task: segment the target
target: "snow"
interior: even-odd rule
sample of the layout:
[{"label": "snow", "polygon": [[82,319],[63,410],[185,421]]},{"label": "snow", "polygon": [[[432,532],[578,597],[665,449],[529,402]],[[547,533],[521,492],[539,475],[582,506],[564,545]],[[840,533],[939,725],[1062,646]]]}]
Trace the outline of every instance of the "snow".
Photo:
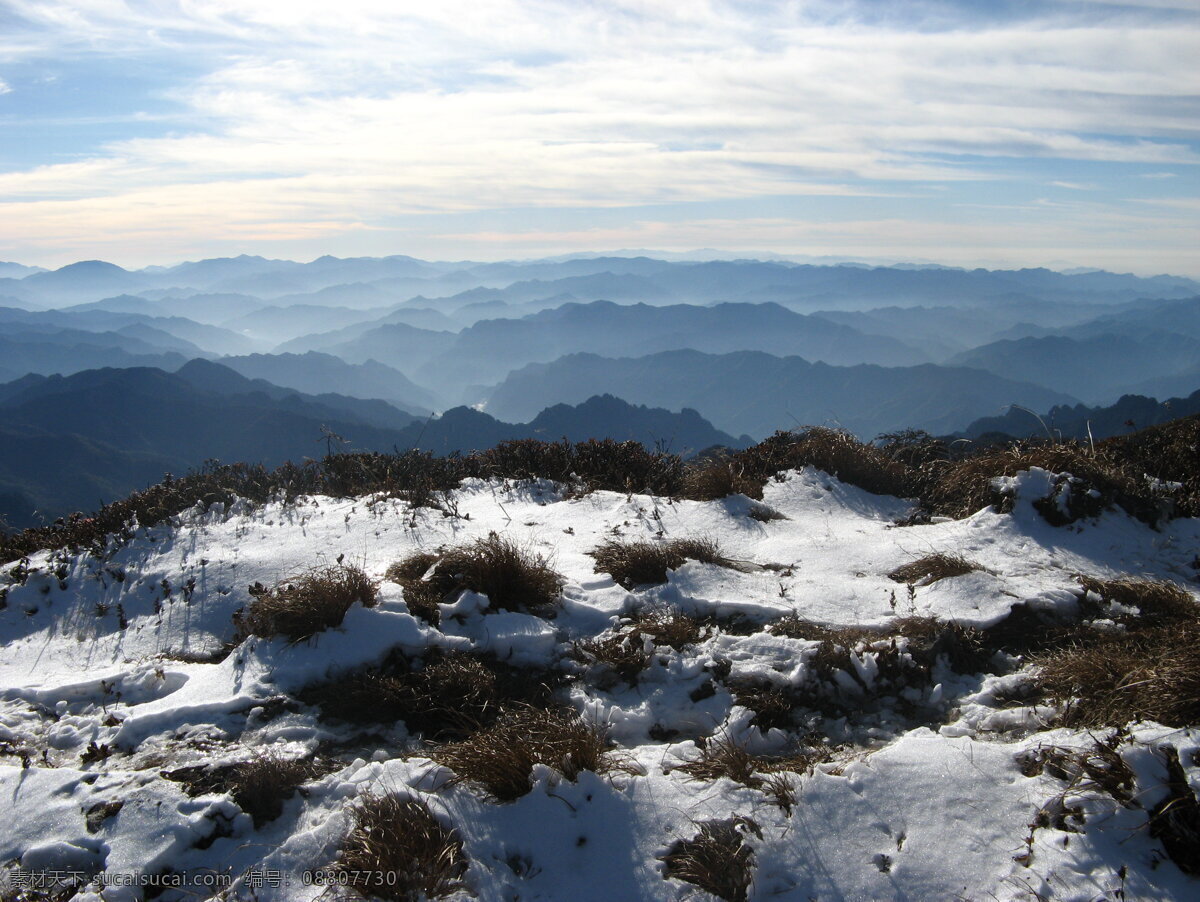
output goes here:
[{"label": "snow", "polygon": [[[33,554],[24,583],[10,577],[0,628],[0,792],[10,813],[0,833],[0,868],[83,872],[91,882],[78,899],[138,900],[153,876],[163,899],[206,897],[216,878],[232,880],[228,899],[315,900],[324,889],[303,884],[304,871],[334,862],[360,794],[396,792],[420,799],[461,834],[470,864],[457,897],[483,900],[704,899],[703,890],[665,876],[660,856],[704,821],[747,815],[756,823],[753,899],[1193,899],[1200,882],[1180,872],[1145,828],[1153,792],[1132,809],[1097,791],[1073,790],[1086,826],[1077,833],[1031,828],[1040,810],[1064,795],[1064,784],[1049,774],[1025,776],[1019,763],[1030,748],[1089,746],[1089,734],[1051,727],[1055,710],[1044,705],[1003,706],[1029,678],[1029,671],[965,676],[940,666],[930,687],[905,689],[905,705],[933,715],[913,721],[888,702],[859,718],[814,715],[812,727],[843,747],[834,761],[793,777],[798,802],[789,814],[762,792],[724,779],[706,783],[674,768],[696,757],[704,737],[727,737],[762,752],[783,751],[788,735],[758,729],[726,684],[803,685],[819,643],[773,634],[765,625],[793,613],[826,626],[880,626],[914,613],[981,627],[1001,621],[1015,604],[1071,612],[1081,598],[1076,576],[1142,575],[1195,587],[1200,521],[1175,519],[1156,531],[1117,512],[1054,528],[1031,505],[1054,486],[1053,476],[1037,469],[1002,481],[1015,507],[917,527],[894,526],[910,509],[901,499],[875,496],[807,467],[767,484],[761,504],[740,496],[705,503],[603,492],[567,497],[550,483],[467,482],[451,496],[453,516],[388,498],[312,498],[187,512],[98,558],[85,554]],[[432,761],[401,724],[382,726],[376,747],[304,704],[277,705],[306,687],[385,660],[391,651],[435,648],[488,651],[516,666],[582,668],[566,659],[574,642],[616,630],[622,616],[658,606],[719,618],[700,643],[678,651],[660,645],[636,686],[570,683],[561,696],[585,716],[608,727],[630,772],[584,774],[574,783],[539,765],[529,794],[512,803],[494,803]],[[387,566],[412,553],[463,544],[493,531],[545,556],[566,579],[562,605],[554,619],[492,608],[486,596],[465,591],[443,603],[438,629],[410,614],[401,587],[383,579]],[[235,638],[232,615],[252,600],[247,587],[274,582],[342,557],[383,582],[375,607],[352,606],[343,623],[304,642],[250,637],[221,659],[219,649]],[[190,795],[163,772],[188,765],[245,761],[266,750],[296,757],[339,742],[347,749],[331,772],[307,782],[276,819],[258,827],[225,793]],[[626,590],[595,568],[587,553],[606,539],[667,539],[711,537],[738,569],[686,562],[661,585]],[[1143,724],[1121,748],[1143,787],[1163,784],[1162,748],[1176,747],[1197,789],[1197,732]],[[909,590],[886,577],[893,568],[937,551],[962,555],[982,569]],[[855,699],[876,684],[879,651],[864,643],[851,658],[857,675],[841,674],[844,698]],[[784,516],[764,522],[747,515],[765,505]],[[110,754],[82,763],[89,745]],[[747,626],[733,632],[719,625],[735,617]],[[185,878],[186,886],[161,886],[170,875]]]}]

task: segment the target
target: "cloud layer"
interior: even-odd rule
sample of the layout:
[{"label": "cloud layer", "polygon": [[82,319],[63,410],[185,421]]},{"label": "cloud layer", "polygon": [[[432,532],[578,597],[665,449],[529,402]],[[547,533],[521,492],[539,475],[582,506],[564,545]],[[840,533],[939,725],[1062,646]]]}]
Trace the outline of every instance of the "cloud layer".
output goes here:
[{"label": "cloud layer", "polygon": [[[1199,235],[1194,208],[1200,133],[1200,18],[1188,4],[1095,2],[1025,4],[888,3],[550,2],[219,2],[23,2],[8,2],[0,57],[0,123],[30,151],[0,171],[0,253],[44,263],[101,255],[130,265],[248,249],[294,256],[325,252],[495,256],[643,244],[676,250],[701,245],[800,253],[909,255],[963,262],[1012,259],[1090,263],[1186,271]],[[54,80],[88,87],[90,72],[108,72],[85,110],[32,109],[21,101]],[[52,146],[37,144],[57,116]]]}]

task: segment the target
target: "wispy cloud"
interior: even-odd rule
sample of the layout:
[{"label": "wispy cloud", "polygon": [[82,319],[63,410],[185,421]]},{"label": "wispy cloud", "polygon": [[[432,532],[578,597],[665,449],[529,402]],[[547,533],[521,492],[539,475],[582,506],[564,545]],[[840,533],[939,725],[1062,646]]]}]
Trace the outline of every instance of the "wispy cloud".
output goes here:
[{"label": "wispy cloud", "polygon": [[413,217],[450,214],[509,217],[517,232],[531,210],[576,211],[565,232],[583,234],[589,211],[629,209],[627,232],[645,206],[714,204],[754,198],[880,204],[877,222],[895,221],[889,200],[899,194],[961,202],[964,185],[1027,184],[1031,202],[1040,185],[1107,187],[1090,171],[1085,181],[1028,168],[1030,161],[1119,167],[1195,166],[1200,160],[1200,74],[1193,62],[1200,26],[1171,5],[1046,4],[1044,13],[982,16],[976,3],[885,4],[811,3],[781,5],[655,0],[400,3],[369,0],[234,3],[220,0],[142,3],[113,0],[15,0],[9,4],[20,26],[0,41],[0,59],[31,66],[57,59],[154,58],[173,76],[144,89],[177,105],[167,133],[74,147],[72,160],[0,172],[0,199],[8,205],[0,240],[15,250],[87,245],[87,228],[133,250],[151,233],[156,254],[183,255],[229,240],[285,243],[289,234],[330,237],[387,233],[412,242]]}]

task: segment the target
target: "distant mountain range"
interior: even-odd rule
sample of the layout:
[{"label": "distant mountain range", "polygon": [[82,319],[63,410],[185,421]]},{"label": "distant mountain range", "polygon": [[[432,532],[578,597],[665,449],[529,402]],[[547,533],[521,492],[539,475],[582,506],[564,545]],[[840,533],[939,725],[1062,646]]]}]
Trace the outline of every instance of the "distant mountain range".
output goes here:
[{"label": "distant mountain range", "polygon": [[1125,395],[1112,405],[1092,408],[1085,405],[1056,406],[1043,413],[1031,410],[1011,409],[1001,416],[981,418],[973,422],[959,434],[963,437],[974,439],[989,435],[998,435],[1056,441],[1072,439],[1086,441],[1090,438],[1096,440],[1129,433],[1183,417],[1200,414],[1200,389],[1186,397],[1171,397],[1164,401],[1140,395]]},{"label": "distant mountain range", "polygon": [[961,429],[981,412],[1015,402],[1038,409],[1076,401],[1070,396],[975,369],[933,366],[887,367],[868,365],[837,367],[793,357],[778,357],[755,351],[716,355],[687,350],[616,359],[589,354],[570,355],[548,364],[533,364],[510,374],[492,393],[485,409],[501,419],[522,419],[550,398],[571,403],[604,391],[638,403],[700,409],[718,428],[762,438],[777,430],[812,424],[840,425],[868,439],[880,433],[914,427],[941,434]]},{"label": "distant mountain range", "polygon": [[0,387],[0,513],[13,527],[31,524],[35,510],[51,518],[76,509],[88,510],[159,479],[164,472],[182,473],[212,458],[272,465],[325,454],[327,433],[341,435],[349,444],[332,443],[337,450],[391,450],[417,448],[443,453],[483,448],[514,438],[572,439],[603,438],[630,439],[688,454],[716,444],[738,447],[749,441],[718,431],[692,409],[677,413],[632,406],[614,398],[593,398],[577,408],[559,404],[524,424],[504,423],[470,408],[456,408],[438,418],[418,419],[381,401],[359,400],[331,394],[306,395],[246,377],[212,361],[193,360],[174,374],[151,368],[105,369],[51,377],[30,375]]}]

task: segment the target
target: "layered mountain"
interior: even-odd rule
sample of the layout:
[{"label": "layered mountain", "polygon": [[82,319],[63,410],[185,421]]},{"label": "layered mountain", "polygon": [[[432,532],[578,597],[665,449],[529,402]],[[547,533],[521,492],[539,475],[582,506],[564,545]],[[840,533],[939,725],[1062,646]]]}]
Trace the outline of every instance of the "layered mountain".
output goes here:
[{"label": "layered mountain", "polygon": [[211,459],[272,465],[320,456],[330,449],[389,451],[416,448],[441,454],[485,448],[507,439],[531,438],[580,440],[612,437],[689,454],[715,444],[737,446],[745,441],[715,429],[692,409],[678,413],[633,406],[614,398],[594,398],[578,408],[559,406],[525,423],[506,423],[469,408],[456,408],[439,418],[417,419],[379,400],[361,400],[332,394],[306,395],[243,376],[220,364],[194,359],[175,374],[152,368],[102,369],[66,376],[29,376],[0,386],[0,436],[6,451],[0,458],[0,514],[13,526],[29,525],[34,509],[51,518],[76,509],[86,510],[158,480],[164,472],[182,473]]},{"label": "layered mountain", "polygon": [[1171,397],[1164,401],[1141,395],[1125,395],[1112,405],[1091,407],[1082,404],[1055,406],[1043,414],[1026,409],[1010,409],[1005,415],[977,419],[961,432],[961,436],[973,439],[989,435],[1000,435],[1058,441],[1066,440],[1095,441],[1166,423],[1179,418],[1200,414],[1200,389],[1185,397]]},{"label": "layered mountain", "polygon": [[[709,353],[755,350],[781,355],[797,355],[836,364],[877,362],[895,366],[926,361],[924,354],[887,336],[867,336],[855,330],[817,317],[798,314],[776,304],[738,304],[653,306],[645,304],[619,305],[605,300],[586,304],[568,304],[519,319],[483,320],[463,330],[441,353],[429,359],[416,370],[416,380],[430,384],[438,382],[459,388],[499,382],[510,371],[534,362],[548,362],[565,355],[582,352],[611,356],[639,356],[667,350],[692,349]],[[342,354],[377,336],[372,332],[329,351]]]},{"label": "layered mountain", "polygon": [[1200,365],[1200,344],[1194,336],[1163,331],[1140,332],[1132,330],[1128,333],[1104,333],[1092,337],[1076,338],[1061,335],[1004,340],[981,346],[953,357],[947,362],[951,365],[974,367],[1008,378],[1032,381],[1095,403],[1105,403],[1151,380],[1195,371]]},{"label": "layered mountain", "polygon": [[686,349],[632,358],[607,358],[592,354],[570,355],[548,364],[533,364],[510,374],[492,393],[485,409],[503,419],[520,419],[553,402],[573,403],[597,393],[610,392],[633,402],[673,408],[694,407],[721,429],[760,438],[780,429],[812,424],[840,425],[863,437],[914,427],[942,435],[962,428],[980,415],[1014,403],[1042,410],[1062,403],[1077,403],[1075,398],[1028,383],[1002,378],[978,369],[924,365],[901,367],[862,365],[843,367],[814,363],[796,356],[779,357],[759,352],[740,352],[716,355]]}]

